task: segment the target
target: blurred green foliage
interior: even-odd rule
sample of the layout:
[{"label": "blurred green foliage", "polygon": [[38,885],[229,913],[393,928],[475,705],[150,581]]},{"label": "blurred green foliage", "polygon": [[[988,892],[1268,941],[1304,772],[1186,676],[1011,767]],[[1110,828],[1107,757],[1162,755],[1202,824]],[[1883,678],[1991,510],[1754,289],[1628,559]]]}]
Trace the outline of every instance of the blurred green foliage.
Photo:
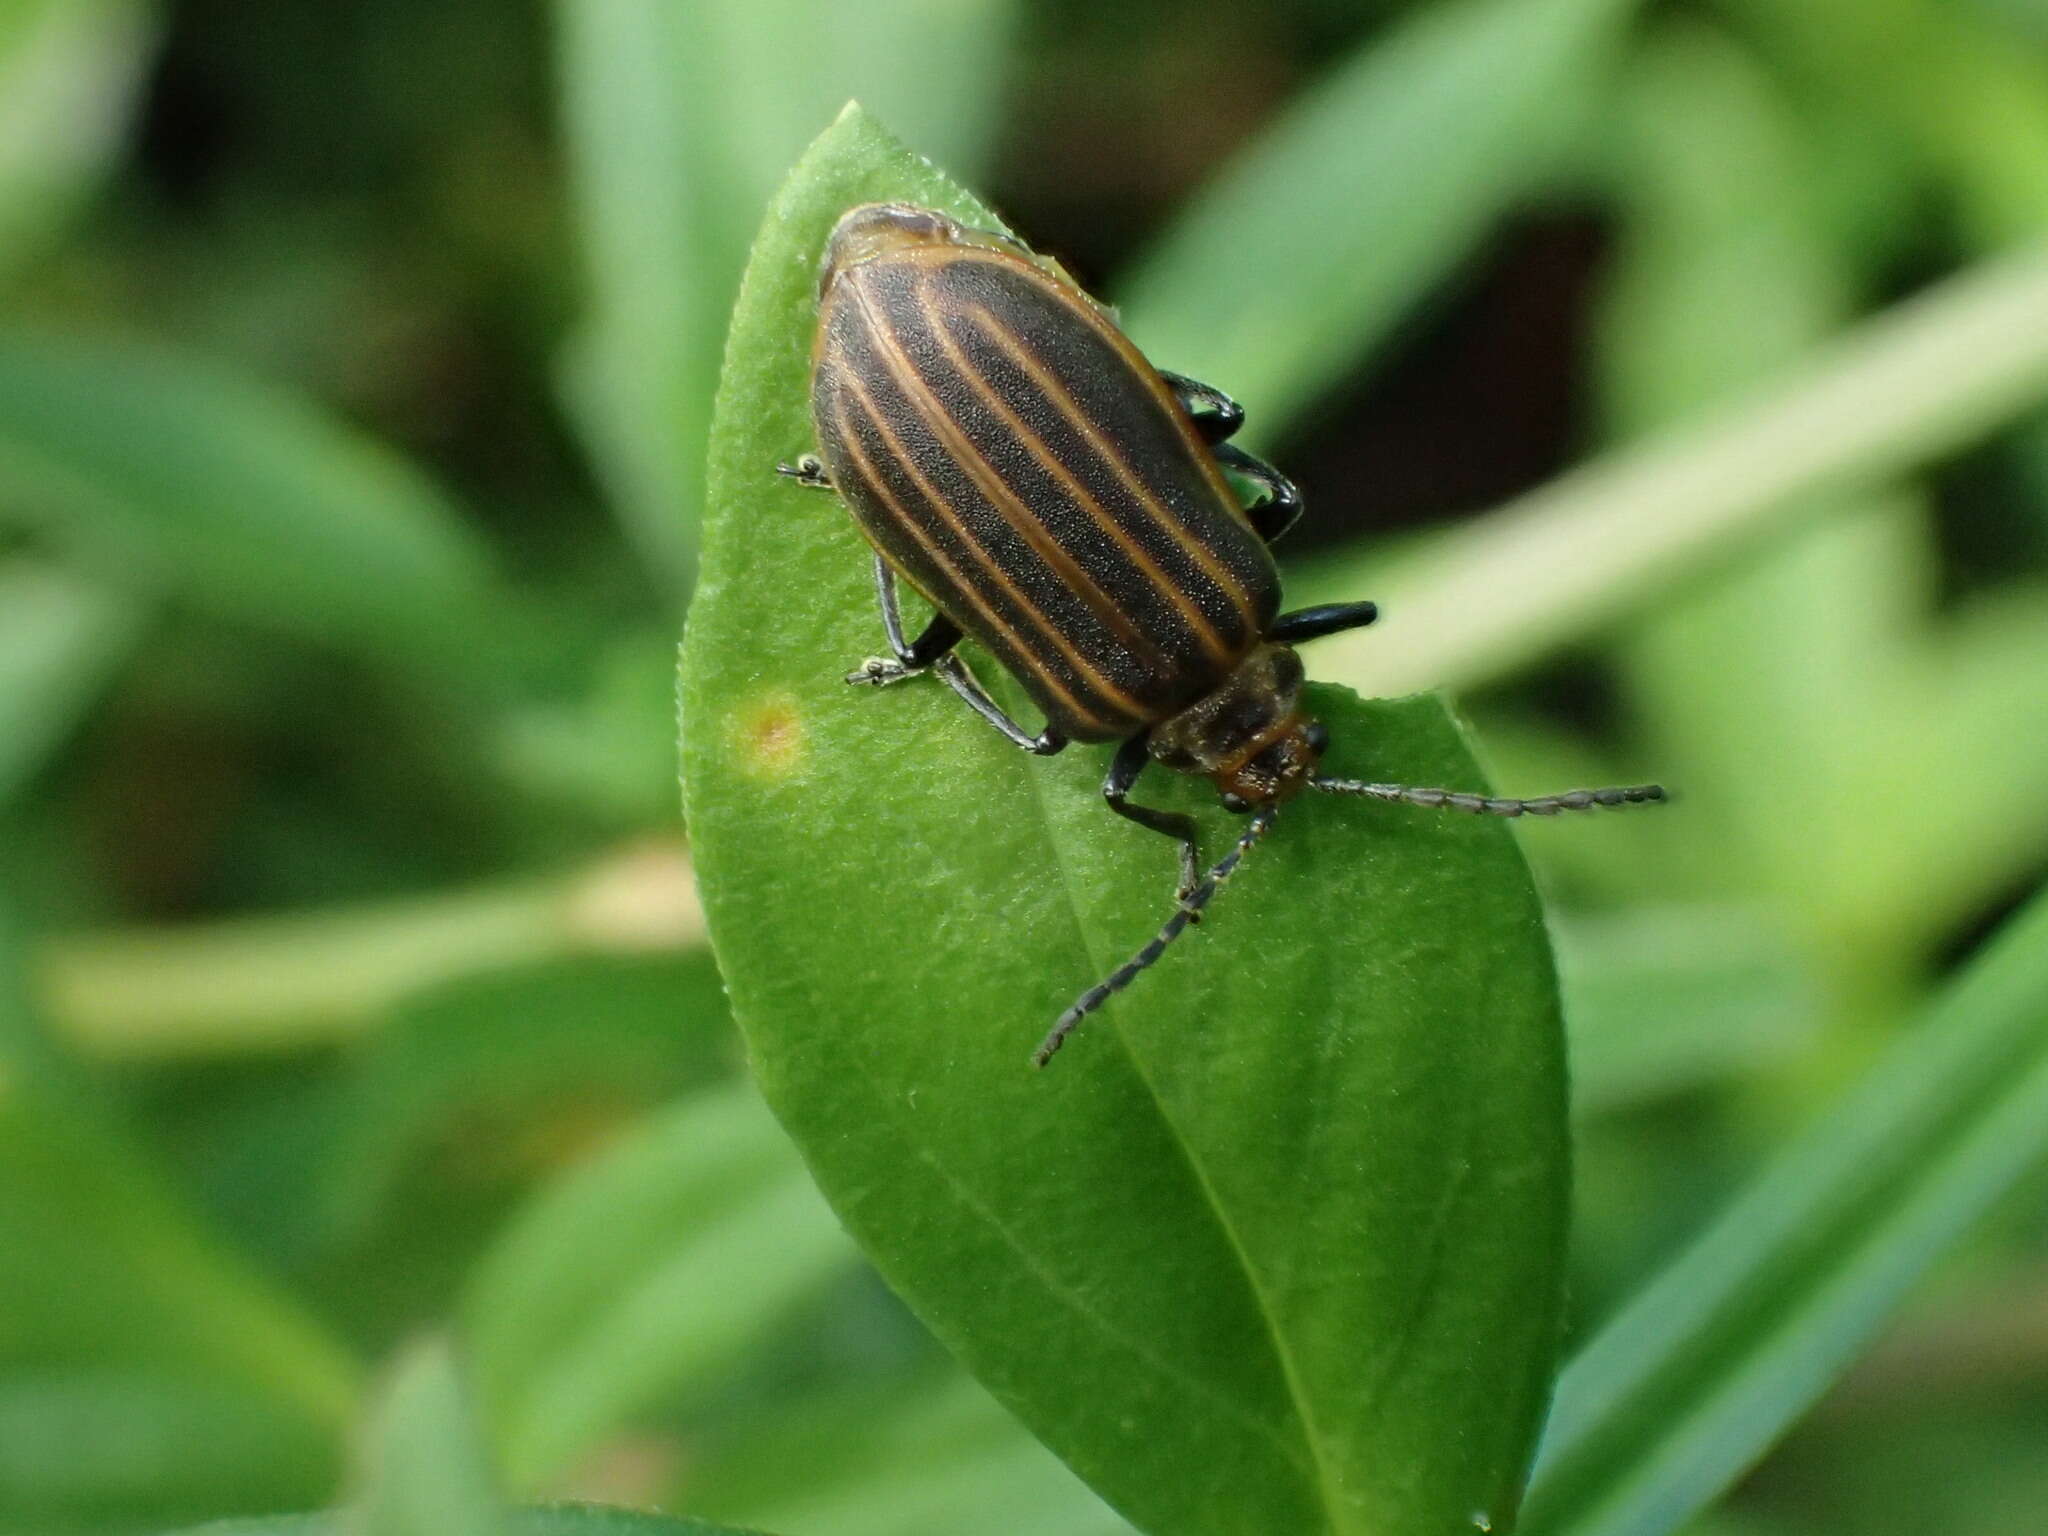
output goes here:
[{"label": "blurred green foliage", "polygon": [[1485,0],[878,4],[562,0],[543,6],[7,0],[0,4],[0,1304],[0,1536],[94,1536],[334,1508],[235,1528],[689,1532],[689,1522],[512,1506],[592,1498],[809,1536],[990,1530],[1108,1536],[1122,1523],[964,1376],[864,1267],[746,1083],[679,841],[671,669],[694,559],[711,395],[746,245],[783,170],[852,95],[1110,297],[1157,360],[1233,389],[1312,507],[1288,565],[1295,595],[1384,598],[1382,627],[1310,654],[1319,675],[1373,693],[1452,681],[1505,788],[1661,777],[1686,793],[1668,814],[1520,833],[1554,900],[1580,1136],[1569,1365],[1531,1505],[1540,1532],[2009,1532],[2038,1519],[2048,1407],[2048,1227],[2040,1213],[2048,931],[2048,10],[2030,0]]}]

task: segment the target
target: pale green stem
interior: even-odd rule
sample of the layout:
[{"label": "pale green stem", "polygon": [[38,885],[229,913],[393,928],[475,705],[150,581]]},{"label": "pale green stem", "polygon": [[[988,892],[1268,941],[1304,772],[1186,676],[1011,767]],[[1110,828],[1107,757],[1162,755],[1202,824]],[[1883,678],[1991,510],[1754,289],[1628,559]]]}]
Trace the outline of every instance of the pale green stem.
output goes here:
[{"label": "pale green stem", "polygon": [[349,1037],[403,997],[438,983],[488,970],[583,954],[680,950],[703,942],[703,920],[687,858],[674,843],[633,846],[570,876],[338,910],[58,939],[40,955],[37,980],[49,1014],[66,1036],[102,1058],[158,1058],[183,1054],[302,1048]]},{"label": "pale green stem", "polygon": [[1414,563],[1396,568],[1381,591],[1383,624],[1324,643],[1316,670],[1377,697],[1481,682],[1646,602],[1662,588],[1813,506],[1811,493],[1883,480],[1971,442],[2048,395],[2048,247],[2035,247],[1969,271],[1849,332],[1789,379],[1725,410],[1582,467],[1447,536]]}]

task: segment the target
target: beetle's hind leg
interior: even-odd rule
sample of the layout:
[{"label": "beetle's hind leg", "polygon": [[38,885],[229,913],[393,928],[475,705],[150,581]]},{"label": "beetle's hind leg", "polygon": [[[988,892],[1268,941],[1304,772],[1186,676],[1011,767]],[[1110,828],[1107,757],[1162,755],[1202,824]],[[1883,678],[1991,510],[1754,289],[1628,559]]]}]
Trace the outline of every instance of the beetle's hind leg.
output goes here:
[{"label": "beetle's hind leg", "polygon": [[1180,873],[1175,900],[1185,902],[1197,886],[1200,870],[1196,824],[1191,817],[1131,803],[1127,797],[1150,760],[1147,748],[1149,732],[1141,732],[1127,739],[1116,752],[1101,789],[1109,809],[1129,820],[1178,840]]},{"label": "beetle's hind leg", "polygon": [[834,488],[821,460],[814,454],[807,453],[798,457],[793,463],[777,465],[775,472],[807,488],[830,490]]},{"label": "beetle's hind leg", "polygon": [[869,658],[844,677],[847,683],[880,686],[934,670],[966,704],[1020,749],[1039,755],[1054,755],[1068,745],[1065,737],[1049,725],[1035,737],[1018,724],[992,699],[953,649],[961,637],[961,629],[943,614],[936,614],[915,640],[906,640],[893,570],[878,552],[874,558],[875,585],[884,628],[893,654],[887,658]]}]

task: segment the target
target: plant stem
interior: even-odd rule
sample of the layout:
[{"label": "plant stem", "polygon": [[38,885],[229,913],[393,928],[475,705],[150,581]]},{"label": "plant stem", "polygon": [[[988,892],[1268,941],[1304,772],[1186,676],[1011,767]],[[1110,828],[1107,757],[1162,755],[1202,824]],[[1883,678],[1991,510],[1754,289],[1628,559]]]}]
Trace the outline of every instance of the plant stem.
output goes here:
[{"label": "plant stem", "polygon": [[1883,480],[1970,442],[2048,394],[2048,246],[2037,246],[1965,272],[1851,331],[1785,382],[1727,410],[1582,467],[1449,535],[1425,555],[1395,571],[1383,596],[1384,625],[1330,641],[1319,660],[1324,673],[1379,697],[1480,682],[1643,603],[1680,575],[1690,575],[1813,506],[1812,493]]},{"label": "plant stem", "polygon": [[703,943],[703,920],[688,859],[678,843],[649,841],[624,848],[570,875],[354,908],[54,939],[40,957],[38,980],[50,1015],[66,1036],[99,1058],[132,1059],[303,1048],[329,1044],[360,1032],[384,1008],[422,988],[482,971],[585,954],[673,951]]}]

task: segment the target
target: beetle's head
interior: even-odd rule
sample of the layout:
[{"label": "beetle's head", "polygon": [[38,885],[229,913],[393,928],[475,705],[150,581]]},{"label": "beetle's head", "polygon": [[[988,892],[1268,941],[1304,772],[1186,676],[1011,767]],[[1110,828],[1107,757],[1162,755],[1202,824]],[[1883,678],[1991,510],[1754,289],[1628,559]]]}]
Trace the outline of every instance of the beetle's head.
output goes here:
[{"label": "beetle's head", "polygon": [[1268,643],[1255,648],[1220,687],[1152,730],[1149,753],[1164,766],[1210,778],[1216,783],[1226,809],[1242,812],[1284,801],[1303,789],[1316,771],[1329,739],[1323,725],[1302,715],[1298,703],[1305,672],[1297,655],[1286,646]]}]

